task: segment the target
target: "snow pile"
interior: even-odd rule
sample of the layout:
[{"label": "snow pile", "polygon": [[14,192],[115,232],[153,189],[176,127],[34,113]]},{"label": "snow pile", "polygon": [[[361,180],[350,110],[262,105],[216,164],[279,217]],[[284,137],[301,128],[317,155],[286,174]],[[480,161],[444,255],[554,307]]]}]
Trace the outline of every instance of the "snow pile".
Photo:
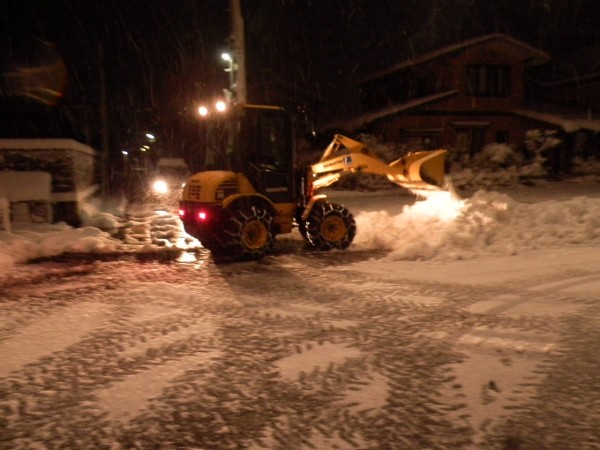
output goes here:
[{"label": "snow pile", "polygon": [[364,212],[356,216],[358,230],[355,243],[361,247],[387,250],[393,259],[426,260],[470,259],[482,254],[511,255],[524,251],[559,246],[600,242],[600,199],[579,197],[564,201],[548,201],[532,204],[520,203],[501,193],[481,190],[468,200],[430,198],[405,207],[400,215],[390,216],[386,211]]},{"label": "snow pile", "polygon": [[22,230],[17,233],[0,232],[0,273],[16,263],[23,263],[36,258],[58,255],[66,252],[83,253],[95,253],[116,251],[120,248],[121,242],[113,238],[107,233],[98,228],[89,226],[81,228],[73,228],[64,224],[40,226],[33,227],[29,230]]},{"label": "snow pile", "polygon": [[0,231],[0,277],[8,274],[12,266],[40,258],[60,255],[66,253],[89,253],[104,254],[117,252],[153,252],[160,252],[174,248],[192,250],[201,245],[185,233],[178,217],[164,211],[155,211],[149,214],[148,207],[130,208],[139,214],[139,218],[124,220],[109,212],[100,212],[91,205],[84,217],[84,227],[74,228],[64,223],[51,224],[39,223],[20,223],[14,226],[11,233]]},{"label": "snow pile", "polygon": [[98,213],[93,216],[86,218],[84,222],[86,226],[98,228],[102,230],[114,230],[120,226],[120,222],[119,218],[114,215],[110,213]]}]

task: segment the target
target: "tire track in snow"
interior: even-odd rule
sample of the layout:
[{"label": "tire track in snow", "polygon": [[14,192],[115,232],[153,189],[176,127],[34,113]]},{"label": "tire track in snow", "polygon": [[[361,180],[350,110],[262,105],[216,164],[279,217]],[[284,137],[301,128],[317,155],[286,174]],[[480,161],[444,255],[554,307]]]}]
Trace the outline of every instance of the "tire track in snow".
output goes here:
[{"label": "tire track in snow", "polygon": [[[341,448],[470,448],[475,440],[491,442],[511,435],[510,421],[538,408],[549,414],[538,402],[548,400],[559,381],[540,381],[546,374],[564,376],[568,353],[556,352],[539,362],[545,336],[569,330],[566,341],[576,338],[576,325],[566,320],[505,312],[486,314],[486,308],[521,299],[528,293],[526,285],[479,286],[394,280],[358,273],[330,264],[338,258],[332,253],[267,258],[261,262],[218,267],[208,263],[182,265],[109,263],[99,265],[79,290],[59,295],[46,311],[43,302],[36,303],[31,317],[49,316],[48,311],[98,299],[109,306],[110,326],[92,330],[77,343],[38,360],[0,380],[0,407],[5,413],[8,448],[42,442],[50,447],[89,448],[318,448],[337,446]],[[488,361],[496,379],[485,372],[480,380],[457,377],[456,367],[475,374]],[[581,397],[586,388],[573,389],[574,375],[570,375],[568,393]],[[583,350],[589,338],[565,345]],[[522,433],[528,434],[535,426],[523,419]],[[508,383],[516,369],[527,376]],[[588,361],[578,366],[584,374],[594,365]],[[594,309],[586,297],[577,297],[589,310]],[[588,414],[582,433],[594,423]],[[591,322],[581,329],[594,333]],[[133,402],[120,402],[129,392]],[[144,382],[152,383],[153,389],[143,390]],[[468,408],[481,404],[480,413]],[[593,429],[586,434],[594,442]]]},{"label": "tire track in snow", "polygon": [[[583,282],[597,282],[597,275],[566,274],[562,280],[539,280],[535,283],[527,282],[510,287],[503,292],[475,302],[468,307],[468,311],[486,316],[513,319],[515,328],[498,327],[489,325],[474,327],[462,333],[457,340],[457,349],[463,348],[470,357],[454,368],[458,382],[462,386],[467,404],[458,416],[466,419],[475,430],[474,441],[477,446],[489,446],[498,429],[519,443],[520,437],[515,438],[513,429],[504,427],[506,423],[513,423],[510,417],[522,411],[529,411],[531,416],[537,415],[530,409],[530,404],[535,402],[539,392],[543,391],[548,382],[544,374],[560,369],[560,360],[572,351],[572,346],[563,334],[565,322],[589,309],[589,303],[585,297],[579,298],[561,292]],[[532,316],[542,318],[553,323],[535,327],[522,325]]]}]

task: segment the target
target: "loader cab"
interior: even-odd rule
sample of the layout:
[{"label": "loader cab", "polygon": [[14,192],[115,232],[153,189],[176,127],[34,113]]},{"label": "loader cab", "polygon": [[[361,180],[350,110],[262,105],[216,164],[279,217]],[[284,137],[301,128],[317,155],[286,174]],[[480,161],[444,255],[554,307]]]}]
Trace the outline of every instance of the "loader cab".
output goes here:
[{"label": "loader cab", "polygon": [[294,151],[293,142],[292,121],[290,115],[281,108],[265,106],[245,105],[236,105],[228,112],[206,122],[203,132],[203,170],[225,170],[242,173],[247,177],[257,191],[269,198],[275,203],[291,202],[295,199],[293,169]]},{"label": "loader cab", "polygon": [[257,191],[265,195],[275,203],[280,203],[293,201],[295,197],[293,182],[293,146],[292,123],[288,114],[280,108],[246,107],[243,111],[242,125],[240,131],[240,143],[239,147],[245,159],[243,172],[249,179]]}]

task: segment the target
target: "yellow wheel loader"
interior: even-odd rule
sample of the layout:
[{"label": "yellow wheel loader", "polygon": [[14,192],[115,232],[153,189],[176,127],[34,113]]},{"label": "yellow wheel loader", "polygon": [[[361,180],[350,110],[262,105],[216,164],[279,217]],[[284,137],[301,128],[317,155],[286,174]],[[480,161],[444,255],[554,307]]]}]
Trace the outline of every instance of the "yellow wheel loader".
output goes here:
[{"label": "yellow wheel loader", "polygon": [[378,174],[418,194],[427,191],[442,190],[444,185],[444,150],[411,153],[388,165],[362,144],[342,135],[335,135],[318,162],[307,168],[297,167],[295,160],[293,123],[291,116],[281,108],[255,105],[234,105],[218,115],[209,117],[203,126],[198,154],[202,170],[189,178],[184,186],[178,214],[188,234],[198,239],[217,259],[238,260],[259,259],[271,250],[276,235],[290,233],[296,227],[309,244],[317,250],[344,249],[350,245],[356,235],[356,225],[352,213],[342,205],[327,201],[326,196],[317,194],[318,189],[332,184],[345,174],[361,171]]}]

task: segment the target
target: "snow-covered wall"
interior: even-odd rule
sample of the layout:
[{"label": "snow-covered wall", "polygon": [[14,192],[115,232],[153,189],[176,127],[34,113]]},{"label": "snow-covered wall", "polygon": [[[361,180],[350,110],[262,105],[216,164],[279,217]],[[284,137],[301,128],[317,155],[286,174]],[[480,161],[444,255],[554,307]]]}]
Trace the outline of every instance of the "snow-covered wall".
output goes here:
[{"label": "snow-covered wall", "polygon": [[51,193],[51,177],[50,173],[37,171],[31,172],[2,171],[0,174],[0,196],[11,202],[42,201],[50,201]]},{"label": "snow-covered wall", "polygon": [[51,200],[55,206],[54,219],[76,224],[78,220],[78,209],[77,204],[93,193],[96,189],[96,151],[88,146],[71,139],[0,139],[0,171],[29,172],[35,171],[49,173],[51,177]]}]

